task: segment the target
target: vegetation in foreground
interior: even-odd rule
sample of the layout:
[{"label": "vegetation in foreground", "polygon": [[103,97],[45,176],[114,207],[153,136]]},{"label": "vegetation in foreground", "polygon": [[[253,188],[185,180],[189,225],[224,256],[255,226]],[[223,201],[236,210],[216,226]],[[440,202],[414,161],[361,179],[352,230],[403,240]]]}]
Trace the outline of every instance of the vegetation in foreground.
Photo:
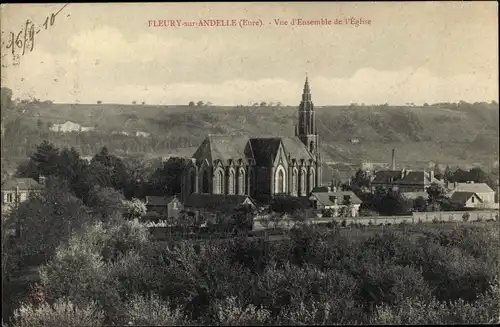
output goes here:
[{"label": "vegetation in foreground", "polygon": [[[283,324],[411,324],[494,323],[499,321],[500,289],[498,281],[500,246],[498,229],[492,225],[481,228],[463,227],[442,231],[421,226],[419,237],[408,237],[407,233],[386,226],[383,232],[352,238],[344,236],[336,228],[328,229],[302,224],[290,231],[289,238],[273,242],[243,237],[223,240],[154,242],[143,225],[123,218],[118,212],[110,212],[90,220],[85,211],[71,211],[73,231],[59,236],[61,244],[49,243],[42,251],[50,254],[40,269],[40,283],[32,286],[32,291],[22,302],[8,322],[8,326],[87,325],[167,325],[190,324],[216,325]],[[40,244],[32,242],[37,236],[20,238],[16,248],[7,242],[5,248],[11,263],[27,248],[36,249]],[[52,229],[48,228],[42,231],[48,241]],[[56,218],[58,209],[46,215]],[[47,202],[37,208],[47,208],[52,205]],[[50,219],[46,224],[55,224]]]},{"label": "vegetation in foreground", "polygon": [[[2,315],[9,326],[31,326],[124,325],[216,324],[229,325],[268,324],[307,324],[412,323],[429,324],[498,322],[500,291],[498,276],[500,256],[499,232],[496,225],[486,225],[481,228],[465,227],[443,230],[418,226],[418,235],[408,236],[408,230],[398,231],[394,225],[376,233],[358,230],[355,238],[340,232],[335,226],[329,229],[302,224],[289,232],[288,237],[272,242],[244,237],[223,240],[154,242],[143,224],[134,222],[134,210],[123,210],[122,203],[129,203],[128,208],[135,208],[133,201],[125,202],[122,192],[137,190],[138,178],[131,178],[133,171],[103,149],[87,167],[75,151],[66,149],[61,152],[49,144],[42,143],[28,165],[19,169],[26,174],[49,176],[45,193],[23,202],[2,224],[2,275],[4,305],[14,309]],[[10,286],[19,281],[29,266],[39,265],[40,280],[27,297],[17,293]],[[9,238],[5,231],[14,227],[22,232],[15,238]]]}]

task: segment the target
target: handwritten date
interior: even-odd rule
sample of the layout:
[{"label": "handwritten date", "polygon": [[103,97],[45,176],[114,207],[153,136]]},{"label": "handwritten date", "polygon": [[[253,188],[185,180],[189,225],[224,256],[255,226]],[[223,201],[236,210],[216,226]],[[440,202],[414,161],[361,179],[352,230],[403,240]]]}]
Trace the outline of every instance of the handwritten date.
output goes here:
[{"label": "handwritten date", "polygon": [[[14,61],[14,65],[19,64],[19,58],[29,52],[32,52],[35,46],[35,36],[40,33],[40,31],[49,29],[55,24],[57,15],[69,4],[65,4],[64,6],[55,13],[52,13],[46,17],[43,24],[38,29],[34,22],[29,19],[27,19],[23,27],[17,32],[12,32],[8,33],[7,41],[5,47],[12,54]],[[2,46],[5,44],[2,42]]]}]

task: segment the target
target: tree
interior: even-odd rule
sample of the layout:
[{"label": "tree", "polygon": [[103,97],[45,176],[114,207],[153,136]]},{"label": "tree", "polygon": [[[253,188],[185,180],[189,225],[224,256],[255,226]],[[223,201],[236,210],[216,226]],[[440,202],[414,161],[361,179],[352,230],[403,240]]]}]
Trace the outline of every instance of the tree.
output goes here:
[{"label": "tree", "polygon": [[267,105],[268,104],[264,101],[263,100],[260,104],[261,107],[266,107]]},{"label": "tree", "polygon": [[99,100],[98,99],[97,104],[102,104],[102,102],[103,101]]},{"label": "tree", "polygon": [[414,200],[413,207],[414,211],[418,212],[422,212],[426,211],[427,205],[427,201],[421,195]]},{"label": "tree", "polygon": [[123,203],[125,199],[122,193],[113,188],[107,187],[100,187],[96,186],[91,192],[89,196],[88,204],[91,208],[93,212],[97,214],[103,221],[107,221],[111,218],[116,215],[121,215],[124,211],[124,207]]},{"label": "tree", "polygon": [[38,175],[48,176],[57,174],[59,166],[59,149],[54,146],[54,145],[46,140],[45,140],[39,145],[38,145],[34,153],[29,157],[33,161],[37,168]]},{"label": "tree", "polygon": [[145,215],[147,211],[145,203],[138,199],[134,198],[130,201],[126,200],[123,201],[124,215],[124,217],[131,220],[134,219],[139,219]]},{"label": "tree", "polygon": [[351,178],[351,182],[350,187],[351,185],[352,189],[358,193],[364,188],[366,188],[370,186],[371,181],[370,177],[367,172],[360,168],[356,171],[355,175]]},{"label": "tree", "polygon": [[3,109],[7,109],[12,108],[12,97],[13,93],[11,89],[6,87],[1,87],[1,108]]},{"label": "tree", "polygon": [[446,191],[441,185],[436,183],[432,183],[427,189],[426,191],[428,195],[428,201],[430,205],[431,205],[433,210],[431,211],[438,211],[440,207],[447,198]]},{"label": "tree", "polygon": [[185,161],[183,158],[175,157],[170,157],[168,161],[164,163],[162,167],[154,171],[151,177],[150,182],[150,189],[152,193],[155,193],[155,195],[173,195],[181,193],[182,181],[182,175],[185,168]]},{"label": "tree", "polygon": [[134,104],[138,103],[134,100],[133,102],[132,100],[132,104],[136,105]]},{"label": "tree", "polygon": [[445,181],[450,182],[454,182],[454,173],[448,165],[447,165],[444,172],[444,177]]},{"label": "tree", "polygon": [[200,100],[200,102],[199,100],[196,104],[197,107],[199,107],[203,106],[204,102]]},{"label": "tree", "polygon": [[190,107],[194,107],[195,106],[195,102],[194,101],[190,101],[188,105]]},{"label": "tree", "polygon": [[[96,163],[100,164],[104,166],[106,170],[111,172],[110,179],[110,185],[106,184],[99,184],[105,186],[110,186],[116,189],[121,190],[125,187],[128,179],[126,167],[122,160],[116,156],[110,154],[107,148],[103,147],[100,152],[95,155],[92,160],[92,164]],[[101,175],[97,177],[102,177]]]},{"label": "tree", "polygon": [[21,252],[21,257],[37,256],[41,258],[48,258],[52,255],[59,244],[69,239],[73,232],[77,231],[90,220],[87,210],[82,201],[72,195],[67,181],[58,177],[51,176],[47,178],[45,191],[40,195],[34,195],[26,201],[21,203],[18,208],[14,210],[8,219],[10,225],[18,231],[18,237],[15,243],[18,248]]}]

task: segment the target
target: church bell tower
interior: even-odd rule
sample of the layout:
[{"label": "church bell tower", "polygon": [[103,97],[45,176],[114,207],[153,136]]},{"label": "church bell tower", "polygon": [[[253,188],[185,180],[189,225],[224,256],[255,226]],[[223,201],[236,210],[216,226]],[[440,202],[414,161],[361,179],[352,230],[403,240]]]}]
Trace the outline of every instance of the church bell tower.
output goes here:
[{"label": "church bell tower", "polygon": [[298,126],[297,124],[295,134],[304,144],[315,159],[316,163],[316,186],[321,185],[321,160],[319,150],[319,139],[317,131],[316,120],[315,116],[314,105],[311,99],[310,87],[309,86],[308,77],[306,77],[302,95],[302,99],[298,109]]}]

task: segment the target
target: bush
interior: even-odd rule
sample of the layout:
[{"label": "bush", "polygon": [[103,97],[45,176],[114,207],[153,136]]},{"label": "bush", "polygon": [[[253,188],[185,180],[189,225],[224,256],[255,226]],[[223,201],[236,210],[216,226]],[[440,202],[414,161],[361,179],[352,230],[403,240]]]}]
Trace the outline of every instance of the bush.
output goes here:
[{"label": "bush", "polygon": [[470,213],[467,212],[463,214],[462,219],[465,223],[466,222],[468,221],[470,217]]},{"label": "bush", "polygon": [[172,309],[171,305],[167,302],[162,301],[157,295],[152,295],[148,297],[140,296],[136,294],[125,305],[126,308],[124,316],[124,320],[125,324],[134,325],[150,325],[157,326],[166,325],[170,326],[174,325],[184,325],[187,323],[183,313],[178,309]]},{"label": "bush", "polygon": [[57,301],[51,306],[46,302],[38,306],[23,303],[20,308],[15,311],[14,318],[13,327],[19,327],[72,326],[98,326],[104,324],[104,315],[103,311],[99,309],[96,303],[91,302],[87,305],[81,306],[77,306],[65,298],[55,300]]}]

